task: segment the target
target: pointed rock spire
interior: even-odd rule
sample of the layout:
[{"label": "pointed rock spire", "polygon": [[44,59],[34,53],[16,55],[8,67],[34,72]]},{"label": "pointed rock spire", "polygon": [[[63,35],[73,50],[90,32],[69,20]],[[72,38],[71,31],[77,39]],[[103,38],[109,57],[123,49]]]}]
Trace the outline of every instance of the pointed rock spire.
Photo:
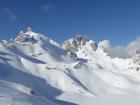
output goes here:
[{"label": "pointed rock spire", "polygon": [[25,38],[25,33],[22,31],[21,30],[18,36],[15,40],[21,43],[24,42]]},{"label": "pointed rock spire", "polygon": [[93,48],[91,49],[94,51],[96,51],[98,47],[97,43],[89,39],[84,35],[78,35],[75,37],[65,41],[62,45],[62,49],[63,48],[69,51],[76,52],[77,52],[81,49],[85,47]]},{"label": "pointed rock spire", "polygon": [[140,49],[137,49],[136,52],[136,54],[140,54]]},{"label": "pointed rock spire", "polygon": [[87,41],[88,43],[89,39],[84,35],[78,35],[74,38],[73,42],[76,46],[83,45],[85,45]]},{"label": "pointed rock spire", "polygon": [[31,27],[28,27],[26,31],[27,32],[32,32],[32,31]]},{"label": "pointed rock spire", "polygon": [[20,31],[19,36],[22,35],[24,35],[24,31]]}]

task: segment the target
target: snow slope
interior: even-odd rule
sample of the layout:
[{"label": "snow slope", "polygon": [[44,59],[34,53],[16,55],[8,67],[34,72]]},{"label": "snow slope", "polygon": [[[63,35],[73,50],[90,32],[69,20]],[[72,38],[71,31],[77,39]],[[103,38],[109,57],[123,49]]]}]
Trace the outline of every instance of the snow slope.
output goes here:
[{"label": "snow slope", "polygon": [[33,32],[29,27],[26,32],[20,32],[19,36],[16,39],[7,41],[3,40],[0,44],[0,105],[77,105],[75,104],[84,105],[119,105],[138,105],[140,102],[139,96],[140,94],[140,73],[135,67],[136,63],[134,61],[138,55],[134,56],[134,58],[126,59],[116,58],[111,58],[106,50],[103,45],[101,46],[89,39],[84,36],[79,36],[66,41],[62,46],[56,42],[49,38],[41,34]]}]

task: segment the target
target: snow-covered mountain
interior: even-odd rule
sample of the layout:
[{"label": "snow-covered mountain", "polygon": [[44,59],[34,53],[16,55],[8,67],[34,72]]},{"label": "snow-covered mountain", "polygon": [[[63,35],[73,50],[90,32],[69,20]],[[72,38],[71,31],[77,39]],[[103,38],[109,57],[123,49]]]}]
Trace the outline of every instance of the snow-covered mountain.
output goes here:
[{"label": "snow-covered mountain", "polygon": [[69,50],[73,52],[77,52],[81,50],[85,47],[85,48],[89,47],[87,48],[90,49],[94,51],[96,51],[98,47],[97,43],[93,41],[82,35],[79,35],[75,37],[65,41],[62,45],[62,49],[63,48],[67,50]]},{"label": "snow-covered mountain", "polygon": [[79,35],[66,41],[61,45],[44,35],[32,31],[29,27],[25,32],[21,31],[15,39],[5,40],[0,41],[0,105],[78,105],[76,104],[83,105],[139,105],[140,103],[140,74],[139,70],[140,60],[140,54],[138,50],[135,56],[129,59],[115,58],[111,58],[106,48],[102,45],[97,45],[99,44],[85,37],[86,36]]}]

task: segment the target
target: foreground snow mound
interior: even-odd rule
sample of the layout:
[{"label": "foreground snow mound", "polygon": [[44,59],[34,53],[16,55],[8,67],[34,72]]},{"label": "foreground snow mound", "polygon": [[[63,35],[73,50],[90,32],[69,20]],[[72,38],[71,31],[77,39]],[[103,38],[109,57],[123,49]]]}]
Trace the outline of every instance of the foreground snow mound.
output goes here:
[{"label": "foreground snow mound", "polygon": [[18,84],[5,81],[1,80],[0,81],[0,104],[3,105],[57,105],[43,97],[38,95],[38,94],[33,93],[33,91],[29,87]]},{"label": "foreground snow mound", "polygon": [[[140,79],[139,77],[140,73],[134,67],[135,64],[139,64],[139,57],[137,53],[135,62],[131,59],[111,58],[108,53],[107,49],[103,45],[101,46],[95,42],[89,39],[84,36],[77,36],[69,40],[65,41],[63,45],[61,46],[57,43],[51,39],[41,34],[33,32],[29,27],[26,32],[21,31],[17,38],[6,41],[6,40],[1,41],[0,46],[0,104],[5,105],[12,105],[10,104],[19,105],[59,105],[57,104],[66,105],[74,105],[78,104],[83,105],[102,105],[101,101],[105,101],[109,105],[128,105],[132,103],[126,103],[127,99],[131,100],[134,104],[139,103],[140,87]],[[134,95],[136,98],[131,99]],[[109,99],[114,100],[109,102]],[[118,101],[124,99],[124,100],[119,102]]]}]

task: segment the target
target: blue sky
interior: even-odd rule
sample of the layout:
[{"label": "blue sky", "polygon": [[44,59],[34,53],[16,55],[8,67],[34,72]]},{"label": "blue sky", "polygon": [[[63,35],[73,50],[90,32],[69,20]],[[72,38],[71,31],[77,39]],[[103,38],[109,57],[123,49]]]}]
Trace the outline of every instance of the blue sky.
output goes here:
[{"label": "blue sky", "polygon": [[88,36],[90,38],[94,40],[98,41],[106,39],[111,40],[111,42],[115,45],[124,45],[138,37],[139,37],[140,33],[140,1],[138,0],[0,0],[0,39],[7,39],[12,37],[16,37],[20,30],[25,30],[30,25],[35,32],[39,32],[46,35],[60,43],[61,43],[65,40],[74,36],[77,34],[84,34]]}]

